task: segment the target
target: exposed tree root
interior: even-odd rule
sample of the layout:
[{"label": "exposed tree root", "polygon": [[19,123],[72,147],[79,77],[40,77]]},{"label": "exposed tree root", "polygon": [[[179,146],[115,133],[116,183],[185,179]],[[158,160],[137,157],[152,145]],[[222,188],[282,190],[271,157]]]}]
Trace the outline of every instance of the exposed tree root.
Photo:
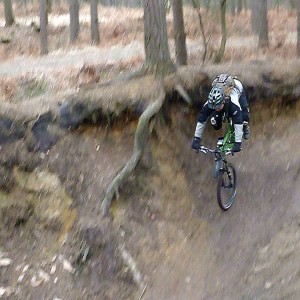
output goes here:
[{"label": "exposed tree root", "polygon": [[147,70],[144,65],[142,67],[135,70],[131,72],[127,72],[123,74],[121,74],[114,79],[110,81],[109,82],[104,84],[105,85],[115,84],[119,82],[126,81],[138,78],[144,76],[147,72]]},{"label": "exposed tree root", "polygon": [[122,258],[125,264],[130,270],[134,281],[139,288],[144,291],[146,286],[144,282],[142,274],[140,272],[137,267],[136,263],[132,257],[125,248],[124,246],[120,246],[119,249]]},{"label": "exposed tree root", "polygon": [[160,94],[156,100],[151,104],[148,107],[143,113],[140,118],[138,123],[135,135],[134,147],[132,156],[123,168],[117,175],[111,183],[108,188],[105,196],[103,200],[101,206],[102,214],[104,217],[108,213],[113,197],[117,194],[120,187],[127,179],[137,165],[143,153],[147,137],[147,133],[148,125],[150,120],[161,108],[165,98],[165,94],[162,88]]},{"label": "exposed tree root", "polygon": [[179,85],[179,84],[175,86],[175,90],[179,93],[186,102],[190,105],[192,104],[192,100],[182,86],[183,85]]}]

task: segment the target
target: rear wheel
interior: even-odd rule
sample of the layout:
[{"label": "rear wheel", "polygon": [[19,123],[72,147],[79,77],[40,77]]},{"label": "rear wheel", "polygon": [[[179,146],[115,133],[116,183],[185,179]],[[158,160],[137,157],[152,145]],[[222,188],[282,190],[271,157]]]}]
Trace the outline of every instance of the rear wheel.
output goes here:
[{"label": "rear wheel", "polygon": [[219,206],[224,210],[228,210],[232,205],[234,201],[236,194],[236,181],[237,181],[235,168],[232,164],[228,163],[227,168],[221,169],[218,177],[217,192],[217,198]]}]

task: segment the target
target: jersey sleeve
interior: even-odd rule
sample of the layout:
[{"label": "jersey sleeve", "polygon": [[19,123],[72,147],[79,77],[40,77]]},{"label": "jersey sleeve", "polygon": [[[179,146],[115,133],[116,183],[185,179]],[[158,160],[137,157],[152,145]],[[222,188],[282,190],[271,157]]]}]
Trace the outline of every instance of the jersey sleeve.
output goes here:
[{"label": "jersey sleeve", "polygon": [[195,137],[202,138],[203,133],[206,123],[206,122],[208,118],[214,110],[207,107],[207,101],[202,108],[200,112],[200,114],[197,121],[196,129],[194,135]]}]

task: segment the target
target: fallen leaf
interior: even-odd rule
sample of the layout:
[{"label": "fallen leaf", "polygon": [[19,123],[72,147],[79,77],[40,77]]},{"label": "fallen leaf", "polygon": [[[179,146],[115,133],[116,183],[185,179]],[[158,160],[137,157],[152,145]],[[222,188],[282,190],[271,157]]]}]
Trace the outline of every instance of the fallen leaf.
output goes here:
[{"label": "fallen leaf", "polygon": [[71,263],[66,260],[64,260],[63,263],[63,269],[73,274],[75,271],[71,264]]},{"label": "fallen leaf", "polygon": [[17,283],[21,283],[23,281],[25,274],[24,273],[19,276],[17,281],[19,282]]},{"label": "fallen leaf", "polygon": [[54,266],[51,266],[50,273],[52,275],[55,273],[56,269],[56,265],[52,265]]},{"label": "fallen leaf", "polygon": [[38,287],[43,281],[43,279],[39,278],[38,279],[36,275],[34,275],[31,280],[31,283],[32,287]]},{"label": "fallen leaf", "polygon": [[38,272],[38,276],[45,282],[48,282],[50,278],[50,276],[44,271],[40,269]]},{"label": "fallen leaf", "polygon": [[4,296],[4,295],[6,292],[6,288],[0,287],[0,297]]},{"label": "fallen leaf", "polygon": [[9,266],[12,262],[13,261],[9,258],[1,258],[0,261],[0,267],[4,267]]}]

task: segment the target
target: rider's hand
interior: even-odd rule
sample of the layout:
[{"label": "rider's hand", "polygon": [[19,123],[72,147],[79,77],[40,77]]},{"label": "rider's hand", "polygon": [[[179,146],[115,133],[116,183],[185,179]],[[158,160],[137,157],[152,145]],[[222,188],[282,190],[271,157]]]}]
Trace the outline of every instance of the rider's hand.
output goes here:
[{"label": "rider's hand", "polygon": [[242,148],[241,149],[241,144],[243,143],[240,142],[235,142],[231,151],[234,152],[240,152]]},{"label": "rider's hand", "polygon": [[200,147],[201,138],[197,137],[194,137],[192,143],[191,147],[196,150],[198,150]]}]

